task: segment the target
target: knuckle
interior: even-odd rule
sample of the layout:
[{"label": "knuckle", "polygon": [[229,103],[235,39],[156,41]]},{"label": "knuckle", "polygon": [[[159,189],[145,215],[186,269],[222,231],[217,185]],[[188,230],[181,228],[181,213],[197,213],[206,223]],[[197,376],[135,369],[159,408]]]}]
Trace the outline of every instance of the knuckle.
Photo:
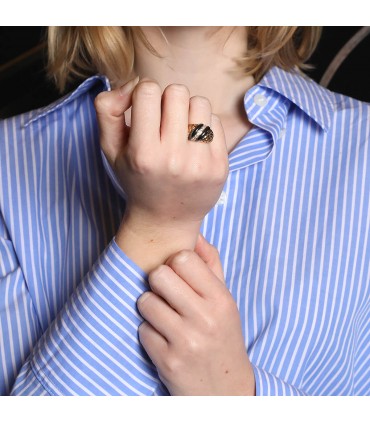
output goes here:
[{"label": "knuckle", "polygon": [[203,96],[192,96],[190,100],[191,106],[202,110],[209,111],[211,108],[211,104],[208,98],[207,98]]},{"label": "knuckle", "polygon": [[165,376],[166,377],[170,379],[171,377],[180,373],[182,368],[183,367],[182,362],[179,358],[174,355],[172,355],[165,360],[163,364],[163,372]]},{"label": "knuckle", "polygon": [[171,154],[173,155],[168,155],[167,160],[167,170],[170,176],[177,177],[183,174],[183,167],[182,165],[183,159],[176,154]]},{"label": "knuckle", "polygon": [[112,108],[114,108],[114,100],[110,92],[104,91],[103,91],[96,96],[94,100],[94,106],[97,112],[102,113],[111,111]]},{"label": "knuckle", "polygon": [[146,174],[150,172],[152,168],[152,161],[147,155],[139,154],[135,154],[133,155],[129,155],[127,158],[130,169],[134,172],[141,175]]},{"label": "knuckle", "polygon": [[213,113],[211,113],[211,118],[215,123],[218,122],[216,123],[221,123],[221,121],[218,115]]},{"label": "knuckle", "polygon": [[201,343],[193,336],[185,336],[183,342],[184,340],[184,344],[183,349],[186,353],[189,356],[196,355],[197,357],[200,353],[202,349],[201,347]]},{"label": "knuckle", "polygon": [[147,97],[161,96],[161,89],[159,85],[154,81],[147,80],[145,81],[139,82],[136,87],[134,93],[134,95],[139,95]]},{"label": "knuckle", "polygon": [[199,184],[212,182],[212,176],[210,173],[210,167],[209,163],[201,160],[196,156],[189,159],[184,165],[184,173],[183,175],[186,182],[190,184],[193,184],[195,189],[202,185]]},{"label": "knuckle", "polygon": [[[194,160],[189,163],[190,170],[189,168],[189,172],[190,174],[196,181],[201,179],[204,177],[208,178],[208,174],[204,175],[203,174],[206,169],[205,170],[206,167],[202,161],[200,160]],[[205,172],[205,173],[209,173],[207,172]]]},{"label": "knuckle", "polygon": [[220,255],[218,250],[214,245],[210,244],[210,251],[213,258],[218,260],[220,259]]},{"label": "knuckle", "polygon": [[165,88],[164,93],[166,95],[177,96],[175,97],[185,98],[189,99],[190,95],[189,89],[185,85],[181,84],[170,84]]},{"label": "knuckle", "polygon": [[207,316],[203,316],[202,322],[203,332],[205,334],[209,336],[210,337],[212,337],[218,334],[219,332],[218,327],[219,327],[215,318],[213,317]]},{"label": "knuckle", "polygon": [[230,316],[239,313],[235,302],[226,288],[224,292],[220,294],[220,297],[218,302],[219,306],[219,311],[223,314],[221,315],[226,315]]}]

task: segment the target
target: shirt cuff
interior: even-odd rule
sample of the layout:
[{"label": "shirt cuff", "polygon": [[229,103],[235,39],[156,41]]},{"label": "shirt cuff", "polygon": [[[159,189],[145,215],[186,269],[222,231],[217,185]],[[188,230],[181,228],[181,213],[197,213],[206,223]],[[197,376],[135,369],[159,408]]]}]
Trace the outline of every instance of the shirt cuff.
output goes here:
[{"label": "shirt cuff", "polygon": [[138,297],[147,290],[146,275],[135,263],[126,256],[113,239],[75,291],[56,319],[51,325],[35,348],[31,362],[34,373],[47,391],[52,395],[154,395],[162,390],[157,386],[161,384],[155,367],[150,360],[138,339],[138,328],[142,321],[136,305]]},{"label": "shirt cuff", "polygon": [[302,391],[295,387],[285,382],[279,378],[272,374],[252,364],[253,369],[255,377],[256,385],[256,396],[305,396],[306,394]]}]

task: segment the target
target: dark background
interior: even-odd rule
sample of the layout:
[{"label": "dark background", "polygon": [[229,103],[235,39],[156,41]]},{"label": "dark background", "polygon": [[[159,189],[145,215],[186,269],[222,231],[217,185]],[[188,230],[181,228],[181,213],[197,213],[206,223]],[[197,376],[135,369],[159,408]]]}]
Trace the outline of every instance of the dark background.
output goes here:
[{"label": "dark background", "polygon": [[[0,119],[4,118],[47,105],[61,96],[51,82],[47,80],[45,72],[46,54],[45,43],[46,27],[34,27],[0,27]],[[327,86],[330,90],[342,93],[360,100],[370,102],[370,33],[362,41],[344,55],[344,60],[334,74]],[[322,37],[318,47],[309,62],[314,65],[314,69],[306,72],[310,77],[319,82],[332,61],[346,44],[349,40],[368,27],[347,27],[324,27]],[[73,86],[69,86],[67,92],[72,90],[82,81],[77,81]]]}]

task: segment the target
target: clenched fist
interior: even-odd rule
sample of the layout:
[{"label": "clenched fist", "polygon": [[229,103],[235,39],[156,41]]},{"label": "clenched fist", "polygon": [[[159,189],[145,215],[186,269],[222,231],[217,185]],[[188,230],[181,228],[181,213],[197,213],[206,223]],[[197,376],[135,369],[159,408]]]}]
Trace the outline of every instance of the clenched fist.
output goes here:
[{"label": "clenched fist", "polygon": [[[218,199],[228,173],[228,160],[224,134],[219,120],[212,112],[208,99],[197,96],[190,98],[189,91],[186,86],[175,84],[167,86],[162,95],[160,86],[155,81],[145,80],[137,84],[132,92],[131,128],[125,125],[124,112],[131,106],[128,95],[120,95],[120,91],[105,92],[98,94],[95,103],[101,131],[101,146],[114,169],[122,186],[128,197],[128,208],[130,212],[137,214],[151,222],[162,225],[173,224],[199,224]],[[214,132],[214,140],[209,144],[187,140],[189,123],[203,123],[210,126]],[[117,129],[114,133],[110,125],[117,122]]]},{"label": "clenched fist", "polygon": [[[204,217],[218,200],[228,174],[228,157],[224,132],[220,121],[212,112],[209,100],[200,96],[191,97],[186,86],[178,84],[172,84],[166,87],[163,93],[160,87],[154,80],[131,81],[120,89],[101,93],[96,97],[95,104],[100,131],[101,146],[127,196],[127,205],[123,223],[116,239],[123,250],[132,249],[132,238],[136,238],[138,242],[160,244],[168,243],[168,251],[163,252],[163,260],[170,254],[184,248],[194,248],[201,223]],[[212,143],[188,141],[188,123],[203,123],[210,126],[215,134]],[[131,107],[131,127],[126,125],[124,112]],[[140,261],[139,254],[132,252],[131,256]],[[149,270],[150,265],[143,264],[144,270]]]}]

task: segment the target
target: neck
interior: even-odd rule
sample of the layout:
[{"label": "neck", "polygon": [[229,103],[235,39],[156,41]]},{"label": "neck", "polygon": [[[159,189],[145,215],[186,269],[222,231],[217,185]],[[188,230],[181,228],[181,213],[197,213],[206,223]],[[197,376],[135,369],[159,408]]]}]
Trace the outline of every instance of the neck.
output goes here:
[{"label": "neck", "polygon": [[140,40],[134,40],[135,55],[133,77],[137,75],[155,80],[163,89],[172,83],[183,84],[187,86],[191,96],[197,95],[207,97],[212,105],[212,112],[220,117],[226,133],[229,133],[228,145],[230,150],[242,135],[250,128],[244,109],[243,99],[245,93],[254,83],[253,77],[245,75],[238,67],[235,59],[245,54],[247,44],[245,27],[142,27],[144,34],[161,57],[156,56],[148,51]]},{"label": "neck", "polygon": [[144,34],[162,57],[158,58],[153,54],[149,53],[140,41],[135,40],[135,61],[134,74],[156,80],[163,90],[168,85],[174,83],[183,84],[188,87],[191,96],[198,95],[207,97],[212,105],[212,112],[222,117],[231,116],[238,112],[240,107],[240,97],[255,83],[251,76],[246,77],[236,64],[235,59],[246,53],[246,35],[244,27],[142,27]]}]

